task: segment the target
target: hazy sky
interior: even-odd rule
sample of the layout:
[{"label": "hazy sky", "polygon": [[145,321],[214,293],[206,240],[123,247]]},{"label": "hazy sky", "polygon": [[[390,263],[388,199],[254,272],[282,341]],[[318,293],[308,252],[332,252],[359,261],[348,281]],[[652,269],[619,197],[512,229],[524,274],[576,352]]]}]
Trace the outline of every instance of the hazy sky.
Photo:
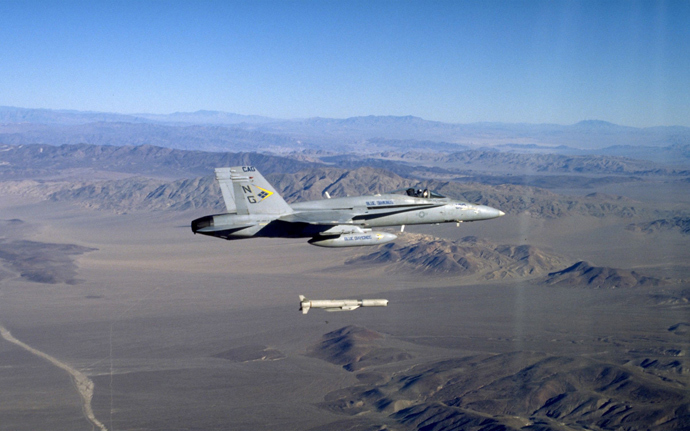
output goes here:
[{"label": "hazy sky", "polygon": [[586,119],[598,119],[631,126],[676,125],[690,126],[690,1],[290,1],[0,1],[0,105],[34,108],[69,109],[129,113],[166,113],[204,109],[287,118],[320,116],[338,118],[365,115],[415,115],[426,119],[457,123],[488,121],[571,124]]}]

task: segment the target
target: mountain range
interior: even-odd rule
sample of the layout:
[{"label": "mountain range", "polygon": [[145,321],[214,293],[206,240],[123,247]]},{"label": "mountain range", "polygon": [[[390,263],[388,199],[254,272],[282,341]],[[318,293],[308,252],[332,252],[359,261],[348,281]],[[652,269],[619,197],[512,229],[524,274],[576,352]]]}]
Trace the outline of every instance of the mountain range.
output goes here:
[{"label": "mountain range", "polygon": [[463,277],[474,276],[486,280],[500,280],[510,278],[534,277],[565,266],[569,259],[530,245],[513,246],[496,244],[486,240],[471,236],[455,241],[424,235],[407,233],[394,243],[387,244],[373,251],[366,250],[357,256],[351,258],[345,263],[353,266],[372,265],[383,266],[390,273],[406,272]]},{"label": "mountain range", "polygon": [[[514,352],[494,355],[476,355],[420,364],[383,378],[385,383],[355,385],[329,393],[320,406],[334,413],[361,418],[357,429],[375,429],[375,422],[384,422],[393,429],[490,431],[497,430],[567,430],[596,429],[615,430],[652,429],[666,430],[687,428],[690,422],[687,391],[671,379],[663,379],[647,374],[633,366],[606,363],[590,357],[555,356],[532,352]],[[357,348],[355,341],[349,348]],[[338,424],[343,430],[345,424]]]},{"label": "mountain range", "polygon": [[[398,189],[418,186],[435,190],[447,196],[500,208],[511,214],[528,212],[532,217],[550,219],[569,214],[578,214],[599,217],[610,215],[626,218],[641,216],[657,219],[682,216],[673,212],[643,205],[631,199],[595,193],[583,196],[563,195],[529,185],[509,184],[520,177],[508,175],[490,177],[484,184],[462,180],[462,170],[455,170],[417,166],[397,161],[381,163],[385,168],[373,167],[364,159],[326,162],[314,156],[308,157],[293,154],[277,155],[253,153],[222,153],[178,150],[152,146],[106,146],[78,145],[70,146],[26,145],[22,146],[0,146],[0,179],[4,181],[3,187],[60,201],[76,202],[87,207],[113,210],[119,212],[201,208],[222,209],[219,190],[212,176],[213,169],[219,166],[254,165],[260,170],[288,202],[322,199],[327,191],[332,197],[390,192]],[[642,181],[637,177],[628,175],[632,170],[646,176],[667,174],[682,178],[682,172],[660,169],[651,162],[641,164],[603,156],[589,157],[584,162],[568,156],[546,157],[521,155],[515,165],[534,170],[555,169],[559,164],[573,166],[571,176],[544,174],[546,186],[572,180],[613,181]],[[591,178],[579,172],[586,166]],[[504,159],[511,160],[516,156],[506,153]],[[492,155],[490,165],[496,162]]]},{"label": "mountain range", "polygon": [[599,151],[605,149],[610,153],[618,155],[636,147],[657,148],[679,146],[683,148],[690,144],[690,128],[678,126],[639,128],[618,125],[602,121],[589,120],[570,125],[489,123],[453,124],[427,120],[411,116],[367,116],[342,119],[317,118],[286,120],[213,111],[202,111],[164,115],[146,114],[128,114],[0,107],[0,143],[16,145],[38,143],[54,145],[85,143],[89,144],[130,145],[150,144],[174,148],[221,151],[308,149],[367,152],[385,149],[416,148],[424,150],[451,151],[488,146],[500,149],[534,151],[542,146],[545,151]]}]

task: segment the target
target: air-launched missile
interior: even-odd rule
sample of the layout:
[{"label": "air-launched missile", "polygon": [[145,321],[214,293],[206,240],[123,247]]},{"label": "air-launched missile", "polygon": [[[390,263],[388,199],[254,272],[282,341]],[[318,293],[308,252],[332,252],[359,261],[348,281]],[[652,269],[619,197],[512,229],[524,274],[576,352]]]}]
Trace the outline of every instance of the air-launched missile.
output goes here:
[{"label": "air-launched missile", "polygon": [[347,299],[341,300],[310,300],[302,295],[299,295],[300,303],[300,309],[303,314],[307,314],[310,308],[321,308],[328,312],[337,311],[350,311],[362,307],[384,307],[388,305],[388,300],[384,299],[373,299],[351,300]]},{"label": "air-launched missile", "polygon": [[324,247],[346,247],[370,245],[378,245],[387,243],[396,239],[398,237],[392,233],[371,231],[372,232],[342,234],[330,236],[317,236],[308,241],[312,245]]}]

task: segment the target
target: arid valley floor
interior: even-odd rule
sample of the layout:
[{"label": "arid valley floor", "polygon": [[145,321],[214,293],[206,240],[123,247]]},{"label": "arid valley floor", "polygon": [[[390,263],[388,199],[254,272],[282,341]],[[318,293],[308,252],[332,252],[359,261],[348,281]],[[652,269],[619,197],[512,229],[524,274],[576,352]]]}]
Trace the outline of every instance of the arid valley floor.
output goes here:
[{"label": "arid valley floor", "polygon": [[[690,234],[690,182],[685,178],[646,177],[634,182],[604,182],[598,187],[508,188],[505,195],[536,203],[541,192],[547,202],[570,202],[556,217],[542,216],[535,209],[511,207],[513,200],[488,203],[506,211],[505,218],[475,223],[407,227],[395,243],[373,248],[325,249],[311,246],[303,239],[224,241],[191,234],[189,220],[214,212],[204,205],[173,210],[99,207],[83,190],[63,184],[91,175],[113,181],[135,177],[128,174],[72,172],[37,183],[13,178],[0,182],[0,325],[23,345],[0,338],[0,431],[148,430],[585,430],[690,429]],[[390,306],[336,313],[313,310],[305,316],[298,311],[298,294],[317,299],[342,298],[387,298]],[[81,375],[93,383],[92,399],[79,393]]]}]

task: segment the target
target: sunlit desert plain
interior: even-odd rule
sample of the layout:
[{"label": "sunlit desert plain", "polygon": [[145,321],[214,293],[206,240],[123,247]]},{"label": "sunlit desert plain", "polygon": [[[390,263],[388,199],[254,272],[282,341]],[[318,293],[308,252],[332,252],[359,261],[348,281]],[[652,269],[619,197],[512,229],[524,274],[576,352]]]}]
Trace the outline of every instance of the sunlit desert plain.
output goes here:
[{"label": "sunlit desert plain", "polygon": [[[234,430],[257,429],[306,430],[635,430],[678,430],[690,428],[690,285],[690,174],[678,168],[651,169],[620,157],[570,161],[588,168],[531,171],[525,161],[553,167],[555,162],[527,154],[471,160],[427,155],[378,154],[379,166],[353,156],[323,164],[317,156],[201,153],[150,147],[127,147],[114,157],[109,146],[41,146],[3,146],[0,209],[0,421],[1,430]],[[384,246],[328,249],[310,246],[305,239],[259,239],[224,241],[191,233],[191,219],[224,211],[219,190],[212,177],[212,168],[233,163],[255,165],[289,202],[308,199],[382,192],[421,183],[453,198],[490,205],[506,212],[500,219],[471,223],[388,228],[399,239]],[[299,294],[315,299],[388,298],[388,307],[329,313],[314,308],[305,316],[298,309]]]}]

